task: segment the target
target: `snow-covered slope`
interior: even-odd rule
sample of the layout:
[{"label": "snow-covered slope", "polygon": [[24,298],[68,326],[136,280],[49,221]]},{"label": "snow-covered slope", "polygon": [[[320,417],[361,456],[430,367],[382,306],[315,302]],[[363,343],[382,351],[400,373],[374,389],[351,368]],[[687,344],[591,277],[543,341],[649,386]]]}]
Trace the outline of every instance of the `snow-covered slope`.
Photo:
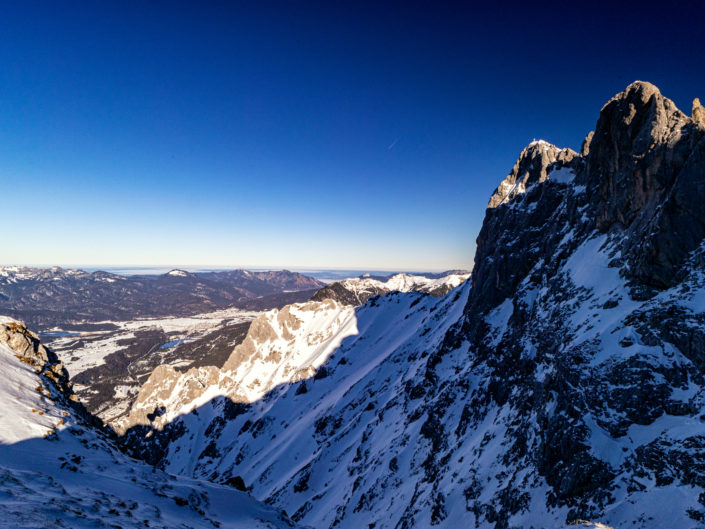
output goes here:
[{"label": "snow-covered slope", "polygon": [[15,528],[55,527],[60,528],[133,527],[145,528],[202,527],[277,528],[292,527],[282,515],[238,490],[185,477],[174,477],[125,456],[72,404],[70,391],[63,368],[21,324],[7,318],[0,318],[0,370],[3,374],[3,382],[0,386],[0,527]]},{"label": "snow-covered slope", "polygon": [[[167,398],[140,399],[143,414],[165,405],[167,412],[153,421],[161,430],[133,428],[127,437],[133,450],[152,450],[152,436],[168,438],[157,460],[161,466],[172,472],[219,480],[241,475],[256,496],[286,507],[293,517],[316,527],[328,527],[341,518],[341,508],[364,491],[355,492],[355,477],[373,482],[388,473],[387,459],[402,451],[408,461],[419,448],[399,424],[395,435],[380,423],[380,417],[402,419],[404,413],[394,407],[401,394],[413,393],[420,400],[424,390],[407,382],[417,370],[421,374],[431,349],[442,341],[448,328],[461,317],[469,288],[468,284],[440,299],[418,293],[388,295],[355,310],[330,301],[310,314],[301,314],[319,302],[291,308],[291,313],[282,319],[271,313],[266,331],[258,331],[250,346],[256,355],[260,376],[278,373],[283,366],[300,365],[300,369],[257,398],[225,398],[184,400],[183,387],[195,379],[195,372],[172,384]],[[359,445],[379,426],[385,430],[375,437],[373,451],[380,462],[375,473],[360,460]],[[403,516],[403,498],[412,498],[415,478],[412,473],[404,485],[398,483],[395,517]],[[368,513],[344,519],[342,527],[365,527],[372,521]],[[379,518],[389,517],[387,502],[373,506]],[[275,363],[260,362],[278,352],[280,356]],[[252,365],[245,361],[242,373],[249,374]],[[140,437],[146,433],[151,437],[141,443]]]},{"label": "snow-covered slope", "polygon": [[[324,375],[329,368],[325,367],[331,355],[347,338],[359,335],[358,314],[354,307],[327,299],[285,306],[282,310],[275,309],[260,316],[252,322],[245,340],[235,348],[222,369],[212,366],[194,368],[184,374],[167,365],[159,366],[142,387],[128,417],[115,425],[121,433],[135,425],[150,425],[159,428],[166,424],[217,397],[225,396],[236,403],[253,403],[265,397],[271,391],[281,386]],[[392,291],[412,290],[419,285],[461,284],[464,279],[457,277],[436,279],[420,278],[411,280],[401,274],[387,283],[399,287]],[[416,331],[417,317],[409,320],[406,313],[397,303],[391,306],[411,332]],[[435,304],[435,299],[421,294],[408,298],[417,304],[422,298],[426,304]],[[161,406],[166,411],[157,417],[147,417]],[[376,315],[378,304],[372,304],[368,309]],[[369,282],[383,283],[365,278]],[[387,331],[394,335],[394,328]]]},{"label": "snow-covered slope", "polygon": [[598,522],[591,522],[580,520],[564,527],[564,529],[613,529],[602,523]]},{"label": "snow-covered slope", "polygon": [[[146,425],[133,427],[124,440],[131,449],[172,472],[219,481],[240,475],[256,497],[290,512],[293,519],[317,527],[403,529],[415,527],[558,528],[579,519],[596,520],[617,529],[667,527],[699,529],[705,521],[705,226],[705,126],[684,115],[651,84],[636,82],[604,105],[595,132],[588,135],[580,154],[537,143],[526,148],[508,178],[523,185],[519,194],[502,185],[492,197],[480,234],[472,280],[439,300],[419,293],[392,293],[353,309],[356,329],[331,348],[311,379],[277,381],[257,400],[217,397],[190,409],[184,399],[155,401],[152,430]],[[261,359],[272,355],[272,373],[288,355],[305,360],[312,356],[296,335],[310,336],[311,322],[299,327],[271,319],[276,331],[252,342]],[[347,325],[327,322],[330,342]],[[210,380],[192,379],[208,389]]]}]

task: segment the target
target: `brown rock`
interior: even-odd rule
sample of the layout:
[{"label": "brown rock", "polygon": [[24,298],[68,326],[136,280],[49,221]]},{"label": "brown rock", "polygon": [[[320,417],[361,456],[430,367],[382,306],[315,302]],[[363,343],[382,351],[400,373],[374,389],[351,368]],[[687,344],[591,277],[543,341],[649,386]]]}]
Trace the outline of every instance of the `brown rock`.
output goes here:
[{"label": "brown rock", "polygon": [[584,140],[581,147],[580,155],[584,157],[588,155],[590,150],[590,145],[592,141],[594,135],[594,131],[590,131],[587,135]]},{"label": "brown rock", "polygon": [[0,325],[0,343],[5,343],[22,357],[33,361],[42,366],[49,361],[49,356],[47,350],[40,342],[38,336],[27,329],[22,323],[10,322]]},{"label": "brown rock", "polygon": [[693,102],[692,111],[692,118],[695,123],[704,124],[705,126],[705,108],[701,104],[699,98],[695,98]]}]

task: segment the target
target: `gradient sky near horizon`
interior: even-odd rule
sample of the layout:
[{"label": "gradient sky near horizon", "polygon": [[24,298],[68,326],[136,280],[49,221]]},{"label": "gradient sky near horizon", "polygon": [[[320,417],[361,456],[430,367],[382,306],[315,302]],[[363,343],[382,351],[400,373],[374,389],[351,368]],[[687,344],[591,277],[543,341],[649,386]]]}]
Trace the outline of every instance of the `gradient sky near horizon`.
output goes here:
[{"label": "gradient sky near horizon", "polygon": [[426,270],[472,267],[475,243],[489,195],[511,168],[522,148],[536,137],[578,150],[585,134],[594,128],[602,104],[637,78],[653,82],[688,115],[693,97],[705,98],[703,3],[587,3],[580,9],[549,3],[477,5],[457,2],[178,2],[174,1],[66,2],[29,1],[0,4],[0,180],[3,197],[0,220],[5,232],[0,264],[99,266],[156,265],[235,267],[295,267]]}]

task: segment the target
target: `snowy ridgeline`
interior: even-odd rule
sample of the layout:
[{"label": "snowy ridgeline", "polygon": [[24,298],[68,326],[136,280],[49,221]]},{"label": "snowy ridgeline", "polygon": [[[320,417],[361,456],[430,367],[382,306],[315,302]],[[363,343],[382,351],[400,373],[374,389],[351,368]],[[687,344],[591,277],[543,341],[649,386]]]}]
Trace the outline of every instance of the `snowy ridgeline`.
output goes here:
[{"label": "snowy ridgeline", "polygon": [[221,309],[236,308],[260,311],[307,299],[324,284],[316,279],[285,270],[252,272],[244,270],[234,270],[190,273],[182,270],[175,270],[159,275],[140,275],[124,276],[103,271],[89,272],[81,270],[58,268],[0,267],[0,312],[24,321],[38,331],[45,331],[57,326],[67,330],[85,330],[107,321],[128,321],[140,318],[165,318],[177,316],[189,316]]},{"label": "snowy ridgeline", "polygon": [[458,271],[451,271],[440,274],[424,275],[400,273],[387,277],[373,277],[368,274],[355,278],[349,278],[329,285],[317,292],[311,299],[318,301],[332,299],[344,304],[355,306],[364,304],[373,297],[386,295],[392,292],[421,292],[437,297],[441,297],[467,280],[471,274]]},{"label": "snowy ridgeline", "polygon": [[458,286],[469,278],[471,274],[457,274],[453,273],[445,275],[441,277],[429,277],[422,275],[416,275],[401,273],[392,276],[386,279],[376,279],[363,276],[359,278],[351,278],[341,281],[342,285],[352,291],[356,292],[381,291],[394,292],[394,291],[407,293],[416,291],[426,293],[431,293],[440,290],[449,290]]}]

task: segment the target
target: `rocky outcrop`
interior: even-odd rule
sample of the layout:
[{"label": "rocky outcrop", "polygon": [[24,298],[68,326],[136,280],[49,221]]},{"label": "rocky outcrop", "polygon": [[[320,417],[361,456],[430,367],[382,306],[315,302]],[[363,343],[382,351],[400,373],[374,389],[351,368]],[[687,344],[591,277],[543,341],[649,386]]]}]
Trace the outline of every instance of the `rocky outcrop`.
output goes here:
[{"label": "rocky outcrop", "polygon": [[701,104],[699,98],[695,98],[693,101],[692,110],[692,118],[694,122],[698,124],[705,125],[705,108]]},{"label": "rocky outcrop", "polygon": [[73,390],[73,384],[64,365],[53,351],[45,347],[41,342],[37,334],[29,330],[23,322],[0,316],[0,344],[5,344],[16,353],[17,358],[32,368],[39,377],[42,383],[41,394],[45,394],[62,406],[69,410],[82,423],[90,426],[103,434],[110,436],[112,432],[104,427],[102,420],[92,415],[85,407]]},{"label": "rocky outcrop", "polygon": [[526,192],[528,188],[534,184],[541,183],[548,179],[550,170],[557,167],[569,167],[578,154],[570,149],[560,149],[553,145],[542,140],[532,142],[523,150],[509,175],[504,179],[490,199],[488,208],[495,208],[502,204],[508,203],[516,196]]},{"label": "rocky outcrop", "polygon": [[590,131],[582,142],[580,154],[583,158],[589,154],[590,148],[591,143],[594,136],[594,131]]},{"label": "rocky outcrop", "polygon": [[35,369],[38,374],[45,379],[46,383],[51,385],[59,395],[68,401],[77,402],[77,398],[73,392],[67,371],[56,355],[41,343],[38,336],[27,328],[23,323],[5,318],[0,324],[0,344],[6,344],[17,353],[18,358]]},{"label": "rocky outcrop", "polygon": [[651,287],[667,287],[680,280],[679,269],[688,253],[694,250],[705,234],[705,226],[700,210],[705,194],[701,182],[705,160],[705,131],[699,128],[668,99],[662,96],[656,87],[648,83],[636,82],[605,105],[601,112],[584,170],[579,180],[586,184],[588,201],[595,214],[596,227],[603,232],[611,230],[626,231],[624,253],[632,263],[629,274],[641,284]]}]

